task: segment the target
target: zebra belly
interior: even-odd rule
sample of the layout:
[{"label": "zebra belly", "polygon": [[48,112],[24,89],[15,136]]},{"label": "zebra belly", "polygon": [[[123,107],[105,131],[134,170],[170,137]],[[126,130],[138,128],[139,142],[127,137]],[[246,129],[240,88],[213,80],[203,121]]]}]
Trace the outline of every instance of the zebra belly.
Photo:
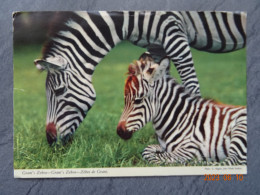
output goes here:
[{"label": "zebra belly", "polygon": [[[220,53],[228,52],[243,48],[244,46],[244,42],[242,39],[240,40],[236,43],[236,47],[234,49],[234,42],[231,40],[224,40],[226,41],[224,46],[223,46],[223,42],[217,37],[219,35],[215,35],[215,37],[212,37],[211,47],[209,47],[207,46],[208,42],[208,38],[207,37],[203,35],[198,34],[196,35],[197,41],[198,42],[194,45],[190,45],[194,48],[203,51],[211,52],[215,53],[222,52]],[[223,48],[221,47],[225,47]]]},{"label": "zebra belly", "polygon": [[[127,41],[129,41],[133,44],[140,47],[144,48],[148,48],[149,50],[152,49],[156,49],[156,51],[157,53],[165,50],[163,49],[161,41],[159,39],[155,40],[147,40],[147,38],[146,37],[142,37],[139,41],[138,38],[139,37],[134,37],[136,36],[132,37]],[[164,55],[163,57],[165,57]]]},{"label": "zebra belly", "polygon": [[160,40],[152,41],[147,41],[147,40],[144,36],[142,39],[137,42],[130,40],[129,41],[133,44],[143,48],[147,48],[149,53],[150,53],[153,58],[155,62],[161,62],[159,61],[167,55],[164,48],[161,46],[161,42]]}]

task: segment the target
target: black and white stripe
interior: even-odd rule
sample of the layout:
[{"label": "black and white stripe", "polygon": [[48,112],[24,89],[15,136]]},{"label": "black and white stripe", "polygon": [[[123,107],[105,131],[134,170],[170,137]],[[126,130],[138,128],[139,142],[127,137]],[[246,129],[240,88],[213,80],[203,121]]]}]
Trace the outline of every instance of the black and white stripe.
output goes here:
[{"label": "black and white stripe", "polygon": [[197,49],[206,51],[211,52],[217,52],[222,53],[231,51],[245,47],[246,41],[246,17],[244,13],[236,14],[229,12],[182,12],[188,27],[188,31],[187,32],[190,39],[190,43],[191,47],[193,47]]},{"label": "black and white stripe", "polygon": [[117,128],[117,132],[120,137],[124,139],[131,139],[132,133],[142,128],[147,122],[152,121],[160,145],[150,145],[146,147],[143,153],[143,158],[150,162],[159,164],[184,163],[194,159],[211,164],[221,164],[225,165],[246,164],[247,156],[247,141],[246,137],[247,131],[247,115],[246,108],[242,106],[237,106],[225,105],[210,99],[205,99],[192,95],[174,80],[168,73],[169,63],[169,59],[163,59],[160,64],[155,63],[150,57],[146,57],[137,62],[129,67],[129,75],[126,81],[125,90],[125,107]]},{"label": "black and white stripe", "polygon": [[[69,132],[73,132],[81,121],[94,102],[95,94],[91,81],[96,66],[113,47],[123,40],[128,40],[134,44],[148,49],[155,60],[159,62],[162,57],[169,56],[174,63],[180,75],[184,86],[194,94],[200,94],[199,84],[195,71],[190,46],[202,50],[213,52],[227,52],[242,48],[245,44],[245,23],[246,15],[243,13],[219,12],[175,12],[153,11],[138,11],[108,12],[104,11],[96,12],[81,12],[59,12],[54,18],[50,32],[50,38],[46,43],[43,50],[43,59],[34,61],[39,69],[46,69],[50,72],[45,83],[49,83],[46,88],[48,101],[47,128],[49,124],[53,124],[46,129],[47,135],[52,133],[51,137],[56,137],[56,130],[62,139]],[[54,90],[63,86],[64,84],[66,93],[55,96]],[[58,108],[58,102],[61,97],[66,101],[69,106]],[[74,126],[72,129],[70,125],[64,126],[59,120],[70,120]],[[74,81],[70,83],[65,79],[57,78],[63,75],[70,75],[70,79]],[[70,109],[78,112],[78,117],[70,116]],[[53,82],[49,81],[53,76]],[[86,89],[82,83],[88,86]],[[73,88],[73,91],[67,88]]]}]

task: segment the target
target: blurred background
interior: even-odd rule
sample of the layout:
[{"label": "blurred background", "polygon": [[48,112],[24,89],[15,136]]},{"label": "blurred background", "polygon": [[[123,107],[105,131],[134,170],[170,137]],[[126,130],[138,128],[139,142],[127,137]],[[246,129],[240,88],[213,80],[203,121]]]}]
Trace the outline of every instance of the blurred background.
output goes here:
[{"label": "blurred background", "polygon": [[55,15],[55,12],[18,12],[13,15],[13,20],[14,32],[13,36],[14,46],[18,46],[22,44],[43,44],[47,37],[48,28],[54,15]]}]

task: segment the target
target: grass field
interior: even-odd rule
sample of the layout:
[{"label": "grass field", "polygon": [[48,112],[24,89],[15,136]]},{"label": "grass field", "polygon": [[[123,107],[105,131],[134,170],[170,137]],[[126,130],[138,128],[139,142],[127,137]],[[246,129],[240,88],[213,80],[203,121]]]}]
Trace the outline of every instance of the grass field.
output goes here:
[{"label": "grass field", "polygon": [[[124,81],[126,77],[127,67],[131,62],[139,57],[144,50],[123,41],[105,57],[97,68],[93,78],[93,82],[97,95],[97,100],[85,119],[76,132],[72,143],[65,146],[58,146],[50,147],[46,140],[45,125],[47,106],[45,94],[45,82],[46,72],[39,73],[33,65],[33,60],[40,57],[41,45],[18,46],[14,50],[14,169],[58,168],[122,167],[141,166],[151,166],[142,160],[141,153],[148,144],[153,144],[157,143],[151,123],[135,134],[131,140],[125,141],[120,138],[116,133],[116,128],[124,105],[123,96]],[[242,105],[246,105],[246,50],[241,50],[236,52],[225,54],[211,54],[192,50],[196,71],[200,82],[202,97],[210,97],[227,104]],[[171,74],[178,77],[174,67]]]}]

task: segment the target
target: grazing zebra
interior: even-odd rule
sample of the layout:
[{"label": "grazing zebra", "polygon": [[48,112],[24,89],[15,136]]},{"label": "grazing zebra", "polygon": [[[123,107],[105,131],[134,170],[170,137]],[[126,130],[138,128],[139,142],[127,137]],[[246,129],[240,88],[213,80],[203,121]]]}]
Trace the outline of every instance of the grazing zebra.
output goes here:
[{"label": "grazing zebra", "polygon": [[143,127],[147,122],[152,121],[160,145],[150,145],[144,149],[142,157],[150,162],[158,164],[185,163],[191,160],[196,159],[202,162],[206,162],[223,165],[246,164],[247,144],[246,138],[247,130],[247,115],[246,108],[242,106],[237,106],[225,105],[210,99],[204,99],[200,97],[192,95],[182,86],[178,84],[169,74],[169,59],[165,58],[157,65],[148,54],[144,54],[139,61],[129,66],[129,75],[126,81],[124,94],[125,96],[125,107],[121,117],[117,128],[117,132],[120,137],[124,139],[130,139],[133,133]]},{"label": "grazing zebra", "polygon": [[104,11],[96,12],[60,12],[54,17],[49,34],[50,37],[44,45],[42,58],[34,61],[37,68],[41,70],[48,70],[46,81],[46,90],[48,106],[46,126],[46,134],[49,145],[56,141],[58,136],[64,141],[74,132],[85,117],[95,101],[96,95],[92,83],[92,76],[96,66],[113,47],[123,40],[128,40],[136,45],[147,48],[155,60],[159,62],[163,56],[169,56],[175,65],[179,73],[185,87],[195,94],[200,95],[199,84],[195,71],[191,53],[190,46],[203,51],[222,53],[236,50],[244,47],[246,42],[245,30],[246,20],[246,13],[218,12],[175,12],[153,11],[136,11],[108,12]]}]

